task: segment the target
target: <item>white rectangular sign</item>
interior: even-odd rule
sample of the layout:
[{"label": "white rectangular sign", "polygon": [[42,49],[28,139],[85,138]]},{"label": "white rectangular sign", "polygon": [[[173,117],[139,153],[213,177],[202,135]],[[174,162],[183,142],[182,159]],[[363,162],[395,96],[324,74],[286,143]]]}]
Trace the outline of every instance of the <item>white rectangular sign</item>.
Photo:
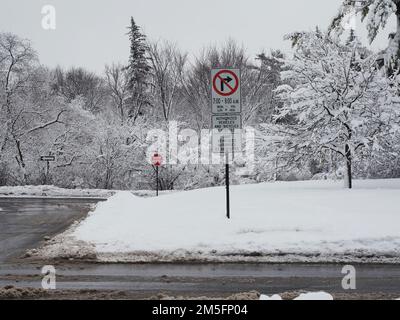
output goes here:
[{"label": "white rectangular sign", "polygon": [[212,118],[213,140],[213,152],[223,154],[227,152],[232,153],[241,151],[241,114],[229,114],[227,115],[213,115]]},{"label": "white rectangular sign", "polygon": [[242,147],[241,132],[237,130],[233,132],[228,130],[227,132],[222,131],[214,132],[212,139],[212,152],[215,153],[225,154],[226,153],[234,153],[242,151]]},{"label": "white rectangular sign", "polygon": [[241,119],[241,115],[239,114],[229,114],[227,115],[213,115],[212,118],[212,129],[216,129],[220,131],[221,131],[225,129],[232,131],[236,129],[241,129],[242,125]]},{"label": "white rectangular sign", "polygon": [[240,69],[212,69],[211,76],[212,81],[211,85],[212,89],[212,114],[222,114],[241,113],[241,96]]}]

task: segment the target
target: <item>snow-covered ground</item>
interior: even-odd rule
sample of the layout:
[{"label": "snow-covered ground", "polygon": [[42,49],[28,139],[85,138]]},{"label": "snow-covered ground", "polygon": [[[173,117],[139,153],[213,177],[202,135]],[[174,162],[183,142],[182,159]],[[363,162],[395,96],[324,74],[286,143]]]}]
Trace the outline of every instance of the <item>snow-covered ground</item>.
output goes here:
[{"label": "snow-covered ground", "polygon": [[[108,198],[118,192],[114,190],[96,189],[72,189],[60,188],[55,186],[49,185],[40,185],[38,186],[4,186],[0,187],[0,197],[50,197],[61,198],[65,197],[72,198],[76,197],[79,198]],[[131,192],[136,195],[143,197],[149,197],[155,195],[155,191],[147,190],[136,190]],[[166,194],[171,193],[171,191],[160,191],[160,194]]]},{"label": "snow-covered ground", "polygon": [[260,296],[260,300],[269,301],[278,301],[283,300],[281,296],[277,294],[275,294],[270,296],[261,294]]},{"label": "snow-covered ground", "polygon": [[68,198],[76,197],[83,198],[81,197],[96,198],[107,198],[115,194],[115,191],[110,190],[96,189],[70,189],[60,188],[55,186],[49,185],[40,185],[38,186],[4,186],[0,187],[0,197],[70,197]]},{"label": "snow-covered ground", "polygon": [[333,300],[333,296],[328,293],[324,292],[320,291],[322,292],[309,292],[300,294],[297,298],[293,299],[296,300]]},{"label": "snow-covered ground", "polygon": [[400,263],[400,180],[382,180],[355,181],[355,188],[351,190],[344,189],[342,182],[322,181],[266,183],[254,185],[235,186],[231,188],[231,221],[225,218],[225,191],[223,187],[175,193],[157,198],[139,198],[128,192],[118,192],[107,201],[99,204],[89,217],[52,241],[41,253],[46,257],[62,256],[67,257],[95,255],[101,261],[177,261],[186,260],[219,261],[320,262],[383,262]]}]

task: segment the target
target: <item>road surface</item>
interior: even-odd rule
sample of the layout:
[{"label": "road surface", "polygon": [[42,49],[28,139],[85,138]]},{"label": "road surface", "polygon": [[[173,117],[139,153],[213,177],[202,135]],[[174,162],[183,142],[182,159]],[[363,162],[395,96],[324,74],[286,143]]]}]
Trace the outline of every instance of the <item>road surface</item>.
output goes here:
[{"label": "road surface", "polygon": [[65,230],[72,222],[85,216],[88,212],[91,205],[96,203],[100,200],[92,199],[60,199],[20,198],[0,198],[0,264],[6,261],[19,256],[29,249],[37,247],[43,241],[45,236],[53,236]]},{"label": "road surface", "polygon": [[[255,290],[261,293],[267,294],[322,290],[331,293],[337,298],[400,298],[400,265],[356,265],[357,277],[357,290],[345,291],[341,286],[343,265],[269,264],[93,264],[74,262],[54,262],[56,268],[57,290],[50,294],[35,295],[31,298],[88,298],[92,296],[96,298],[142,298],[157,297],[161,293],[170,296],[197,297],[201,296],[214,297],[227,297],[237,293]],[[0,288],[10,286],[28,288],[41,288],[41,269],[44,263],[38,262],[33,263],[19,258],[26,250],[42,245],[44,236],[52,236],[66,229],[72,222],[85,216],[93,203],[100,200],[76,199],[32,199],[0,198]],[[25,297],[30,297],[28,292]]]}]

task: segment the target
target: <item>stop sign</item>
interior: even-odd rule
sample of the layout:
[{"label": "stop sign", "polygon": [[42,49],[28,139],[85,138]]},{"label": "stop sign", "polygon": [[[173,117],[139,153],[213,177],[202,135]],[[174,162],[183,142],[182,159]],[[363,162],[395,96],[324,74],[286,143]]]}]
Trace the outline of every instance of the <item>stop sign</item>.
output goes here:
[{"label": "stop sign", "polygon": [[153,165],[158,167],[162,165],[162,160],[163,160],[161,155],[157,153],[154,153],[151,159]]}]

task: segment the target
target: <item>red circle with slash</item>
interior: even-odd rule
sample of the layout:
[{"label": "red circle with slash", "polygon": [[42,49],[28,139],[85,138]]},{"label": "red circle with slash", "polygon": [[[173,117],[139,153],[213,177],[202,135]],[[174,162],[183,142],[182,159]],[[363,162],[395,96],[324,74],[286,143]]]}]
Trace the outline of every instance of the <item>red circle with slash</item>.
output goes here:
[{"label": "red circle with slash", "polygon": [[[229,96],[233,94],[238,90],[239,86],[239,81],[238,77],[233,71],[229,70],[221,70],[214,76],[213,83],[213,90],[222,96]],[[233,80],[235,80],[235,84],[234,85],[230,85],[229,81],[222,76],[226,74],[227,74],[233,77]],[[226,86],[228,88],[228,92],[223,92],[226,90],[222,90],[218,88],[217,84],[217,80],[220,80],[224,87]]]}]

